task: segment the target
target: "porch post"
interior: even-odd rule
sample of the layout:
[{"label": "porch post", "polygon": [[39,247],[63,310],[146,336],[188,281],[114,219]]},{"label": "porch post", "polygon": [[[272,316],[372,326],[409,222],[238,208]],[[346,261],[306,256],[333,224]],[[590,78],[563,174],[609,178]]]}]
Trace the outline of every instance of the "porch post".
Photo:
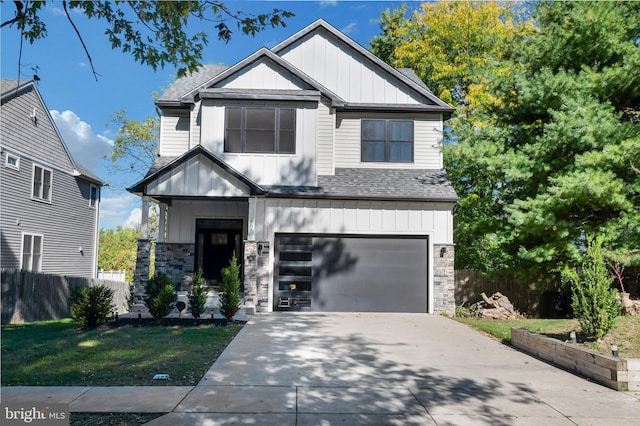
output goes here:
[{"label": "porch post", "polygon": [[158,233],[157,242],[161,243],[165,242],[166,210],[166,203],[159,203],[159,226]]},{"label": "porch post", "polygon": [[141,224],[140,239],[149,239],[148,230],[149,205],[149,196],[142,196],[142,213]]},{"label": "porch post", "polygon": [[146,285],[149,279],[150,267],[150,260],[151,244],[148,233],[148,220],[149,200],[149,196],[142,196],[142,212],[140,238],[138,239],[135,270],[134,275],[134,295],[135,303],[142,303],[142,298],[145,293]]},{"label": "porch post", "polygon": [[248,229],[247,240],[252,241],[256,240],[255,232],[256,210],[256,197],[250,197],[248,201],[249,204],[248,209]]}]

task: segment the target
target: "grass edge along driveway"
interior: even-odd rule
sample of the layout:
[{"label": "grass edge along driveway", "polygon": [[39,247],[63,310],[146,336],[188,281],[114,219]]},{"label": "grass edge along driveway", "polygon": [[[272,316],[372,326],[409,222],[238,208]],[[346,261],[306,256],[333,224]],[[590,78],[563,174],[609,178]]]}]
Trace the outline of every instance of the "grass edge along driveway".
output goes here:
[{"label": "grass edge along driveway", "polygon": [[[137,325],[105,326],[89,329],[70,319],[11,325],[3,325],[1,342],[2,358],[2,386],[140,386],[151,385],[192,386],[198,383],[227,345],[243,327],[244,323],[230,323],[225,326],[216,326],[203,320],[204,325],[176,326],[153,325],[141,326]],[[153,376],[160,373],[169,375],[171,380],[153,380]]]}]

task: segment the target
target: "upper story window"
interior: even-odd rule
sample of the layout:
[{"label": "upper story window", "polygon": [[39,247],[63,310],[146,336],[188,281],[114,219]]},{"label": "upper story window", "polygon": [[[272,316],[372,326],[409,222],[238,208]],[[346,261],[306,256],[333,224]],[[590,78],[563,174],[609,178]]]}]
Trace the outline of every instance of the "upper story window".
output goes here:
[{"label": "upper story window", "polygon": [[90,185],[90,207],[96,207],[98,199],[98,187],[94,185]]},{"label": "upper story window", "polygon": [[43,239],[43,235],[31,234],[23,234],[23,238],[22,261],[21,270],[40,272],[42,267]]},{"label": "upper story window", "polygon": [[240,107],[226,107],[225,138],[224,151],[231,153],[262,153],[295,154],[295,109],[287,108]]},{"label": "upper story window", "polygon": [[413,162],[413,152],[414,142],[413,121],[409,120],[373,119],[363,119],[361,127],[361,162]]},{"label": "upper story window", "polygon": [[32,198],[51,202],[51,200],[52,171],[43,167],[34,164],[33,173]]},{"label": "upper story window", "polygon": [[19,170],[20,161],[20,157],[16,155],[7,152],[6,155],[5,166],[12,169]]}]

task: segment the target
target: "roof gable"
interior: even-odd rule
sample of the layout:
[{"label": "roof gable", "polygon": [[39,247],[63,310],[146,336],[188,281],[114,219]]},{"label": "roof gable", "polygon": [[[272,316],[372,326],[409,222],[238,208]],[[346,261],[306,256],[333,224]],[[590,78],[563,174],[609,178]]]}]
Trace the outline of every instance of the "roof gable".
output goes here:
[{"label": "roof gable", "polygon": [[160,157],[154,163],[144,179],[126,189],[130,192],[147,195],[158,198],[173,196],[198,197],[244,197],[264,194],[264,190],[248,178],[231,167],[212,153],[200,145],[179,157]]},{"label": "roof gable", "polygon": [[17,150],[25,155],[29,156],[46,165],[58,168],[76,176],[100,185],[104,184],[97,176],[75,162],[58,129],[34,81],[23,81],[11,79],[2,79],[0,86],[2,109],[2,144]]},{"label": "roof gable", "polygon": [[193,103],[200,93],[213,88],[224,88],[253,90],[254,89],[263,90],[276,89],[276,87],[251,87],[250,81],[255,81],[249,76],[257,72],[264,80],[264,73],[269,73],[280,90],[283,85],[290,85],[284,90],[315,90],[330,99],[333,103],[340,104],[344,102],[341,98],[315,80],[275,54],[268,49],[262,48],[233,66],[228,68],[214,76],[203,84],[194,88],[180,98],[183,103]]},{"label": "roof gable", "polygon": [[[451,107],[434,95],[423,83],[419,84],[411,77],[387,64],[363,47],[323,20],[319,19],[273,48],[273,52],[340,96],[349,104],[371,105],[376,104],[420,104],[442,112],[449,113],[453,111]],[[322,61],[318,60],[321,54],[323,56]]]}]

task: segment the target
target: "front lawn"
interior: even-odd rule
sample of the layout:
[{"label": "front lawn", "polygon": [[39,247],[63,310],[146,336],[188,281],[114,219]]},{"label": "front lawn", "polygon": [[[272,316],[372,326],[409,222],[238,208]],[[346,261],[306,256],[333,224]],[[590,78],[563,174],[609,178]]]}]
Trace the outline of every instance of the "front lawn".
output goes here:
[{"label": "front lawn", "polygon": [[[123,325],[119,327],[105,326],[94,329],[87,329],[70,319],[2,326],[2,363],[1,380],[3,386],[29,385],[34,386],[129,386],[156,385],[189,386],[197,384],[219,355],[242,327],[242,324],[231,323],[225,326],[216,326],[203,320],[204,325],[180,326],[147,325]],[[153,376],[160,373],[170,375],[170,380],[152,380]]]},{"label": "front lawn", "polygon": [[[483,319],[474,317],[455,317],[456,320],[489,334],[505,343],[510,343],[512,327],[525,328],[531,331],[564,341],[570,341],[570,332],[574,330],[579,333],[579,324],[577,320],[571,319],[534,319],[500,320]],[[617,318],[615,326],[604,338],[597,341],[590,341],[581,337],[579,344],[593,350],[607,354],[611,354],[610,346],[613,341],[617,344],[619,351],[619,356],[623,358],[640,358],[640,317],[625,315]]]}]

